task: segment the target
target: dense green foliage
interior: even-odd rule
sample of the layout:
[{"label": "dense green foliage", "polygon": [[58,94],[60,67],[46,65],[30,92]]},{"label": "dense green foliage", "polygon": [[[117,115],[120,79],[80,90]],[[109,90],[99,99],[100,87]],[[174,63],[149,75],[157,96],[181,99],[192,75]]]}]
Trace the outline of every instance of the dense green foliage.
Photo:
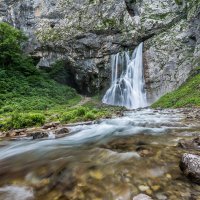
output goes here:
[{"label": "dense green foliage", "polygon": [[[28,114],[23,114],[22,112],[34,112],[44,111],[58,105],[66,105],[70,103],[70,101],[75,101],[77,102],[80,98],[75,91],[75,90],[64,85],[62,85],[53,80],[49,75],[42,72],[33,65],[32,59],[23,53],[21,46],[26,39],[26,37],[18,30],[12,27],[5,23],[0,23],[0,114],[1,119],[5,119],[3,124],[5,125],[6,120],[6,127],[11,128],[20,128],[28,126],[38,125],[44,123],[44,119],[41,115],[36,113]],[[15,114],[20,112],[22,114]]]},{"label": "dense green foliage", "polygon": [[16,111],[16,110],[20,111],[37,110],[45,110],[50,108],[53,106],[60,104],[66,104],[68,100],[78,97],[77,96],[76,92],[72,89],[66,86],[57,83],[53,80],[50,79],[46,76],[42,74],[35,75],[25,76],[21,73],[16,71],[3,69],[0,68],[0,103],[1,107],[0,108],[0,113],[7,112]]},{"label": "dense green foliage", "polygon": [[54,105],[61,104],[66,104],[66,100],[67,101],[77,96],[75,90],[63,85],[59,84],[53,80],[48,75],[43,73],[33,65],[32,60],[28,56],[23,54],[20,46],[25,40],[25,36],[18,30],[17,30],[5,23],[0,23],[0,85],[0,103],[1,107],[0,112],[8,112],[18,110],[18,111],[31,110],[43,110],[48,109]]},{"label": "dense green foliage", "polygon": [[108,117],[120,109],[115,107],[103,107],[95,97],[88,102],[80,103],[81,98],[75,91],[75,90],[65,85],[69,79],[69,75],[70,71],[67,67],[67,63],[63,63],[62,61],[57,62],[52,68],[45,72],[38,69],[34,66],[31,58],[24,54],[20,46],[25,42],[26,38],[19,30],[17,30],[5,23],[0,23],[0,130],[5,130],[22,128],[34,126],[39,126],[47,122],[56,121],[64,123],[74,122],[97,119],[103,117]]},{"label": "dense green foliage", "polygon": [[181,87],[174,91],[165,95],[158,100],[158,101],[151,106],[154,108],[160,107],[165,108],[174,108],[185,107],[200,106],[200,68],[199,68],[195,70],[194,70],[191,75],[190,77]]},{"label": "dense green foliage", "polygon": [[84,121],[99,119],[100,118],[111,117],[113,113],[118,109],[114,107],[113,108],[109,107],[104,107],[98,108],[94,106],[88,106],[86,103],[86,105],[78,107],[74,109],[69,109],[69,110],[64,112],[59,115],[59,121],[61,121],[63,123],[73,122]]},{"label": "dense green foliage", "polygon": [[4,123],[4,129],[12,129],[12,128],[16,129],[28,127],[41,125],[45,123],[45,116],[43,114],[35,113],[13,113],[10,118],[7,119]]},{"label": "dense green foliage", "polygon": [[24,54],[23,54],[21,46],[26,40],[26,38],[24,34],[20,31],[12,27],[5,23],[0,23],[0,68],[3,69],[1,68],[8,70],[18,71],[22,74],[26,76],[35,74],[37,76],[38,72],[34,65],[33,66],[32,59],[28,56]]}]

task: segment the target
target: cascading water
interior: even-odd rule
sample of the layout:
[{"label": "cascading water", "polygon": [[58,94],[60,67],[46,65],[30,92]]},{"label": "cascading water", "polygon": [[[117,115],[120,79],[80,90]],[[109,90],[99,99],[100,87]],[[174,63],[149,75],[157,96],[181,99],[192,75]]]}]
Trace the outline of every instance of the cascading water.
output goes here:
[{"label": "cascading water", "polygon": [[104,97],[103,98],[102,102],[106,104],[113,105],[124,106],[129,109],[134,109],[147,106],[147,104],[146,93],[144,88],[145,82],[144,84],[143,61],[143,56],[142,52],[143,48],[143,43],[141,43],[134,51],[131,57],[129,53],[130,52],[124,52],[120,54],[113,55],[111,59],[112,63],[111,62],[112,68],[112,81],[111,86],[107,91]]}]

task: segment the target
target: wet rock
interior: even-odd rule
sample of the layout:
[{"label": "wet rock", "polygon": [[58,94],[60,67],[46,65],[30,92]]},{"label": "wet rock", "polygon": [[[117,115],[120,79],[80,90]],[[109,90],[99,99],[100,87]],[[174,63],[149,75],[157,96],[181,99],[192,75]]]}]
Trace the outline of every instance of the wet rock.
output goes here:
[{"label": "wet rock", "polygon": [[135,144],[138,146],[147,145],[147,142],[141,141],[139,141]]},{"label": "wet rock", "polygon": [[57,181],[58,182],[56,183],[61,185],[59,186],[65,190],[74,190],[72,189],[76,186],[77,182],[77,179],[74,173],[72,172],[74,171],[68,170],[66,171],[65,171],[62,173],[61,173],[60,177],[58,174],[57,179],[58,177]]},{"label": "wet rock", "polygon": [[158,191],[160,189],[160,185],[154,185],[151,187],[153,191]]},{"label": "wet rock", "polygon": [[46,132],[42,131],[37,131],[39,132],[33,132],[29,135],[34,138],[33,139],[33,140],[38,139],[44,138],[49,136],[50,135]]},{"label": "wet rock", "polygon": [[25,128],[23,129],[18,129],[14,131],[17,133],[25,132],[27,129]]},{"label": "wet rock", "polygon": [[104,179],[103,178],[103,175],[101,171],[97,170],[93,170],[90,172],[90,176],[95,179],[100,180]]},{"label": "wet rock", "polygon": [[200,148],[200,137],[198,137],[192,140],[187,140],[181,139],[178,144],[178,147],[180,147],[184,149],[192,149],[199,150]]},{"label": "wet rock", "polygon": [[4,137],[4,133],[2,132],[0,132],[0,137]]},{"label": "wet rock", "polygon": [[43,126],[42,128],[45,129],[55,128],[61,123],[55,122],[51,122],[53,123],[48,123]]},{"label": "wet rock", "polygon": [[166,178],[169,179],[171,179],[172,178],[171,174],[166,174]]},{"label": "wet rock", "polygon": [[191,119],[200,120],[200,113],[199,109],[192,108],[190,109],[185,111],[185,114],[187,114],[186,118],[189,119]]},{"label": "wet rock", "polygon": [[65,127],[63,128],[57,129],[55,132],[56,135],[65,134],[69,133],[69,130]]},{"label": "wet rock", "polygon": [[121,117],[125,116],[124,115],[123,111],[117,111],[116,114],[117,116]]},{"label": "wet rock", "polygon": [[149,196],[144,194],[140,194],[134,197],[133,196],[133,200],[154,200]]},{"label": "wet rock", "polygon": [[140,185],[139,188],[139,190],[143,192],[149,190],[150,189],[149,186],[145,185]]},{"label": "wet rock", "polygon": [[158,200],[167,200],[167,196],[163,195],[165,194],[159,193],[157,194],[156,195],[156,196]]},{"label": "wet rock", "polygon": [[145,146],[140,146],[136,148],[136,150],[139,154],[141,157],[149,157],[153,155],[152,149],[151,148],[143,147]]},{"label": "wet rock", "polygon": [[23,129],[13,130],[6,132],[2,133],[2,135],[0,135],[0,137],[8,137],[12,139],[20,139],[26,137],[32,137],[32,139],[38,139],[47,138],[54,135],[56,139],[57,138],[63,137],[65,136],[69,133],[69,129],[65,127],[60,127],[58,128],[59,123],[51,123],[47,124],[41,128],[31,128]]},{"label": "wet rock", "polygon": [[27,174],[25,178],[28,183],[33,187],[37,189],[40,189],[46,186],[48,186],[48,185],[50,181],[48,178],[45,178],[41,179],[38,177],[33,173],[28,173],[30,174]]},{"label": "wet rock", "polygon": [[19,134],[14,131],[10,131],[6,133],[5,136],[8,137],[12,137],[19,136],[17,135]]},{"label": "wet rock", "polygon": [[199,184],[200,184],[200,157],[199,155],[189,154],[185,153],[182,157],[180,163],[180,169],[183,171],[184,175],[188,177],[191,181],[196,183]]}]

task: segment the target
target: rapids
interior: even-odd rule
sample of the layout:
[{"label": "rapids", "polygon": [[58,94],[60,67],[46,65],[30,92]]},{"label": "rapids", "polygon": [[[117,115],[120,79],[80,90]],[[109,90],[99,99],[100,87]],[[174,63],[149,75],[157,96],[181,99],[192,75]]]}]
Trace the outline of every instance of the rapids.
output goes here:
[{"label": "rapids", "polygon": [[185,151],[176,147],[178,139],[190,137],[198,132],[199,124],[185,120],[186,115],[182,112],[170,110],[159,110],[144,109],[140,110],[130,111],[125,112],[123,117],[118,117],[111,119],[100,120],[91,125],[83,125],[70,127],[70,134],[64,138],[54,139],[54,136],[47,139],[37,140],[25,139],[12,141],[8,139],[0,141],[0,200],[20,200],[16,198],[24,195],[23,200],[51,200],[55,199],[62,200],[66,199],[83,200],[130,200],[136,195],[142,192],[151,196],[155,199],[181,199],[186,200],[192,197],[194,198],[200,196],[200,187],[189,182],[182,175],[178,165],[180,155]]}]

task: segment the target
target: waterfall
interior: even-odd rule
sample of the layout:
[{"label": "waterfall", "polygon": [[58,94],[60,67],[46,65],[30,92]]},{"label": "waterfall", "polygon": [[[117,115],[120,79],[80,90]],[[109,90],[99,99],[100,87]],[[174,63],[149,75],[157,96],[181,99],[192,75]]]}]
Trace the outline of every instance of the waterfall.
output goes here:
[{"label": "waterfall", "polygon": [[134,109],[147,106],[147,102],[145,88],[144,90],[145,81],[144,83],[143,62],[143,56],[142,52],[143,48],[143,43],[141,43],[134,51],[131,57],[129,52],[117,53],[116,55],[112,55],[111,59],[112,73],[112,79],[111,86],[107,91],[103,98],[102,102],[111,105],[124,106],[129,109]]}]

